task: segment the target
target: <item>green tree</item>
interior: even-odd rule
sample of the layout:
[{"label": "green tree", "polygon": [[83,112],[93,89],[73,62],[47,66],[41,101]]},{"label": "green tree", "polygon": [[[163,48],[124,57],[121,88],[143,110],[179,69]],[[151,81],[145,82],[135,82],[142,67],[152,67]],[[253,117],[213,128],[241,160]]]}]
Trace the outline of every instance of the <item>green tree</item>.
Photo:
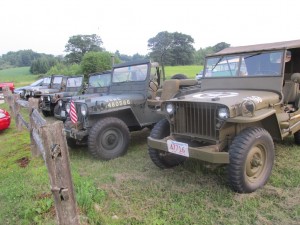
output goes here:
[{"label": "green tree", "polygon": [[95,35],[97,34],[93,34],[91,35],[79,35],[71,36],[68,41],[68,42],[65,46],[65,52],[69,52],[70,53],[65,56],[69,63],[80,63],[85,53],[93,51],[93,52],[102,51],[103,51],[103,47],[102,49],[101,46],[103,43],[100,37],[101,36]]},{"label": "green tree", "polygon": [[47,73],[48,70],[56,64],[58,63],[58,59],[57,59],[52,56],[43,56],[33,61],[30,68],[30,72],[33,74],[43,74]]},{"label": "green tree", "polygon": [[82,71],[81,66],[78,64],[68,64],[61,62],[59,62],[53,66],[47,71],[47,75],[59,74],[68,75],[79,75],[83,74]]},{"label": "green tree", "polygon": [[193,46],[194,41],[192,37],[188,35],[176,32],[172,33],[165,31],[158,33],[155,37],[148,39],[148,47],[151,51],[150,56],[153,60],[158,61],[162,64],[173,65],[183,65],[192,64],[194,60],[193,59],[194,54],[195,50]]},{"label": "green tree", "polygon": [[11,51],[7,53],[2,55],[2,60],[3,60],[1,64],[8,64],[14,67],[31,66],[31,63],[36,59],[46,54],[43,54],[37,53],[31,50],[20,50],[16,52],[13,52]]},{"label": "green tree", "polygon": [[204,65],[205,59],[206,56],[220,51],[226,48],[230,47],[230,44],[229,44],[225,42],[221,42],[217,44],[216,45],[207,47],[205,48],[201,48],[195,52],[195,63],[200,65]]},{"label": "green tree", "polygon": [[[112,54],[108,52],[89,52],[84,55],[84,56],[81,63],[81,66],[83,74],[86,75],[97,72],[101,72],[112,69]],[[120,61],[116,56],[115,59],[115,63],[119,63]]]}]

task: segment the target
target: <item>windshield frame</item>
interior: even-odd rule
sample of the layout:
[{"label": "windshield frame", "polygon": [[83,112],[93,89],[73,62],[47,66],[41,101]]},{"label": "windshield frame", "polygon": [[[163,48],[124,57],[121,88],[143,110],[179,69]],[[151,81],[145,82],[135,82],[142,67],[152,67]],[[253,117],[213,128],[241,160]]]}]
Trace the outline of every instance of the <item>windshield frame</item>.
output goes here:
[{"label": "windshield frame", "polygon": [[[260,77],[281,76],[284,66],[284,57],[285,51],[282,49],[280,50],[264,51],[232,54],[212,56],[206,57],[205,63],[204,67],[203,78],[215,78],[238,77]],[[275,60],[271,58],[277,56],[279,61],[275,61]],[[257,70],[260,69],[260,71]]]},{"label": "windshield frame", "polygon": [[128,82],[145,81],[147,78],[147,76],[149,68],[149,64],[139,64],[135,65],[131,65],[124,67],[118,67],[114,68],[112,78],[112,83],[121,83]]}]

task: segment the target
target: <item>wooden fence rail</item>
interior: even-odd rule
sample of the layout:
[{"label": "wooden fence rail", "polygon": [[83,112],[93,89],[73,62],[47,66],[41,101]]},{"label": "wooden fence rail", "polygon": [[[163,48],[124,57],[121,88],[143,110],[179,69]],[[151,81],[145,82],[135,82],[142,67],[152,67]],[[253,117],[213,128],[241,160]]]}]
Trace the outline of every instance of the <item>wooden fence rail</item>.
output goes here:
[{"label": "wooden fence rail", "polygon": [[[65,134],[63,130],[63,121],[57,121],[52,124],[48,124],[46,120],[41,116],[38,110],[38,99],[30,98],[29,102],[19,99],[19,95],[12,94],[8,88],[4,88],[3,91],[5,102],[8,102],[12,117],[14,117],[16,122],[16,126],[19,131],[25,128],[30,132],[31,148],[32,157],[42,156],[48,169],[51,190],[54,200],[58,224],[65,225],[75,225],[79,224],[79,220],[76,208],[76,204],[70,166],[69,153]],[[20,112],[20,107],[28,108],[30,121],[26,123],[26,121]]]}]

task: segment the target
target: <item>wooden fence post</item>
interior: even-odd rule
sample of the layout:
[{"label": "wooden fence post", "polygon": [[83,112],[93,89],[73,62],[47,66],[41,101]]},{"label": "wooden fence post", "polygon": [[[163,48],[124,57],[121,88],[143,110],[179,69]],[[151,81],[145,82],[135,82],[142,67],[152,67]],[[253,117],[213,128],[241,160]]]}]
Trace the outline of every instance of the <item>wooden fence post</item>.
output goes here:
[{"label": "wooden fence post", "polygon": [[60,225],[74,225],[79,224],[79,220],[77,214],[76,207],[76,203],[74,193],[70,167],[68,148],[67,146],[65,134],[63,131],[63,121],[58,121],[48,125],[41,128],[41,138],[44,142],[43,146],[45,147],[45,159],[49,174],[51,187],[51,190],[55,199],[56,213]]}]

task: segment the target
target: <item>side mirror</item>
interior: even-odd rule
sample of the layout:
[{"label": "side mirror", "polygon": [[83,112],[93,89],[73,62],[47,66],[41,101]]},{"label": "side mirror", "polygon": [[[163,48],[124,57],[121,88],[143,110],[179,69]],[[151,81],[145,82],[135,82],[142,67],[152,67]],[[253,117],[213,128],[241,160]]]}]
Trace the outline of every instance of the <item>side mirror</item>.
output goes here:
[{"label": "side mirror", "polygon": [[300,73],[293,73],[291,76],[291,80],[296,83],[300,83]]}]

